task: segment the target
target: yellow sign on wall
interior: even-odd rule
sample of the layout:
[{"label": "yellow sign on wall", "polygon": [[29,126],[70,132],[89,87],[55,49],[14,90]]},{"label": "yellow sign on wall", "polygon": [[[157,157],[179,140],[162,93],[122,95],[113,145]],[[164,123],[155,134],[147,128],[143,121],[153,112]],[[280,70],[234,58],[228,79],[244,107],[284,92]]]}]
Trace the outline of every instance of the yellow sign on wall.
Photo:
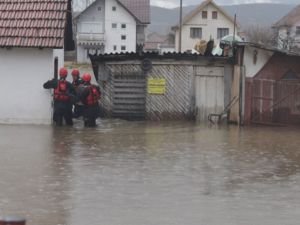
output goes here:
[{"label": "yellow sign on wall", "polygon": [[152,78],[148,78],[148,93],[151,94],[157,94],[161,95],[165,94],[166,90],[166,80],[164,79]]}]

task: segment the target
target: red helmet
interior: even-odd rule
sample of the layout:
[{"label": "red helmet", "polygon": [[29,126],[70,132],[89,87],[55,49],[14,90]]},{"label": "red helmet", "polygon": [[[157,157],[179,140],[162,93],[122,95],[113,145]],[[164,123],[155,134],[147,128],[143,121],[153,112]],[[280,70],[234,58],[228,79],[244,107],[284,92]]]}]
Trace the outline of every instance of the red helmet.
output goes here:
[{"label": "red helmet", "polygon": [[68,72],[66,68],[60,68],[59,72],[59,76],[62,78],[66,78],[68,74]]},{"label": "red helmet", "polygon": [[83,81],[86,82],[90,82],[91,78],[91,75],[88,73],[84,73],[82,77]]},{"label": "red helmet", "polygon": [[71,74],[73,75],[71,76],[79,76],[80,74],[79,70],[77,69],[73,69]]}]

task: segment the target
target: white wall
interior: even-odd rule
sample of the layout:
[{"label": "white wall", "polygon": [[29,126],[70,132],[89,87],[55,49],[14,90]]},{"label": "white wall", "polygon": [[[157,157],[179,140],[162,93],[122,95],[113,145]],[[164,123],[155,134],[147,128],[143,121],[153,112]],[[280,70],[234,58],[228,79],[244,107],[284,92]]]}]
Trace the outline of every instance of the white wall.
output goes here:
[{"label": "white wall", "polygon": [[[106,38],[105,53],[120,52],[136,52],[136,22],[134,17],[126,10],[114,0],[106,0],[105,10],[106,14],[105,15],[105,24]],[[121,51],[121,46],[123,45],[127,46],[125,51]],[[117,23],[117,28],[112,28],[112,23]],[[121,40],[121,35],[126,35],[126,40]],[[126,24],[126,29],[121,28],[121,24]],[[117,45],[117,49],[115,52],[112,46]],[[117,7],[116,11],[112,11],[113,6]]]},{"label": "white wall", "polygon": [[[234,28],[234,23],[230,20],[215,7],[211,4],[209,4],[201,11],[189,21],[183,25],[182,32],[182,49],[183,53],[184,51],[193,49],[195,45],[200,39],[196,39],[190,38],[190,28],[195,27],[193,28],[201,27],[202,29],[202,39],[200,40],[204,40],[209,41],[211,36],[215,40],[215,44],[219,43],[220,39],[217,39],[217,29],[220,28],[229,28],[229,34],[233,34]],[[180,50],[179,49],[179,30],[177,30],[176,33],[176,38],[175,42],[176,46],[176,51]],[[212,11],[218,11],[218,18],[216,19],[212,19]],[[208,13],[207,19],[202,19],[202,11],[207,11]]]},{"label": "white wall", "polygon": [[54,61],[55,57],[58,57],[58,68],[60,68],[64,66],[64,49],[53,49],[53,61]]},{"label": "white wall", "polygon": [[[246,76],[247,78],[251,78],[255,76],[263,67],[269,60],[272,56],[274,53],[270,51],[260,49],[252,47],[245,47],[244,58],[244,63]],[[254,63],[254,51],[258,52],[257,53],[257,56],[256,63]]]},{"label": "white wall", "polygon": [[1,105],[0,116],[0,123],[15,124],[51,124],[51,115],[52,111],[51,104],[51,96],[50,91],[43,89],[43,83],[53,77],[54,65],[53,57],[54,57],[52,49],[41,49],[43,50],[26,48],[21,49],[19,48],[15,48],[8,50],[5,47],[0,50],[0,63],[2,84],[0,90],[0,101]]},{"label": "white wall", "polygon": [[[84,30],[89,29],[93,32],[98,33],[98,29],[94,29],[94,28],[88,25],[88,23],[95,23],[99,22],[104,29],[103,29],[105,41],[104,53],[136,52],[136,26],[137,26],[135,18],[115,0],[99,0],[79,16],[77,26],[77,30],[83,29],[83,26],[88,26],[91,28],[84,28]],[[77,62],[82,63],[90,63],[90,60],[87,56],[87,48],[91,48],[92,50],[93,46],[84,47],[84,46],[77,45]],[[112,28],[112,23],[117,23],[117,28]],[[126,40],[121,40],[121,35],[126,35]],[[121,28],[121,24],[126,24],[126,28]],[[121,46],[126,46],[126,50],[121,50]],[[116,11],[111,10],[114,5],[116,7]],[[116,50],[114,50],[114,45],[118,46]],[[101,7],[101,11],[97,11],[99,7]],[[98,48],[100,47],[93,47]]]}]

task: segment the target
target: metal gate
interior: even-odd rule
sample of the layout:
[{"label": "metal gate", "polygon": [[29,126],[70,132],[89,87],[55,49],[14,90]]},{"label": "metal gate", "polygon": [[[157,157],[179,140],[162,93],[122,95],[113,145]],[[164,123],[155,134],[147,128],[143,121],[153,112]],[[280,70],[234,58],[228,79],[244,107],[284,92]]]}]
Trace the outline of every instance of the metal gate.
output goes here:
[{"label": "metal gate", "polygon": [[251,112],[251,119],[252,123],[279,124],[300,124],[300,85],[299,81],[285,80],[278,81],[270,80],[258,79],[254,79],[251,86],[252,91]]},{"label": "metal gate", "polygon": [[115,75],[112,80],[113,92],[112,116],[116,118],[128,119],[129,120],[138,120],[145,119],[146,111],[146,81],[145,76],[139,75],[132,75],[128,76],[120,75]]}]

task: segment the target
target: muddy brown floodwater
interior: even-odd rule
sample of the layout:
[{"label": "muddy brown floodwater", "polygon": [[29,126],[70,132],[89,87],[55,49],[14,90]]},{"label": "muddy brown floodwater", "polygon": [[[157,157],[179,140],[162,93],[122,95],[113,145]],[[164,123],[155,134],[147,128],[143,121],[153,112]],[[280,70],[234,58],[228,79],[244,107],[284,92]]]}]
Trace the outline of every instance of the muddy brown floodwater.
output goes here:
[{"label": "muddy brown floodwater", "polygon": [[118,120],[102,120],[96,129],[84,129],[79,121],[74,128],[56,128],[49,126],[0,126],[0,215],[19,215],[27,218],[27,225],[298,225],[300,220],[300,129],[295,128],[253,127],[239,128],[235,126],[213,127],[198,125],[192,122],[172,122],[164,123],[130,122]]}]

